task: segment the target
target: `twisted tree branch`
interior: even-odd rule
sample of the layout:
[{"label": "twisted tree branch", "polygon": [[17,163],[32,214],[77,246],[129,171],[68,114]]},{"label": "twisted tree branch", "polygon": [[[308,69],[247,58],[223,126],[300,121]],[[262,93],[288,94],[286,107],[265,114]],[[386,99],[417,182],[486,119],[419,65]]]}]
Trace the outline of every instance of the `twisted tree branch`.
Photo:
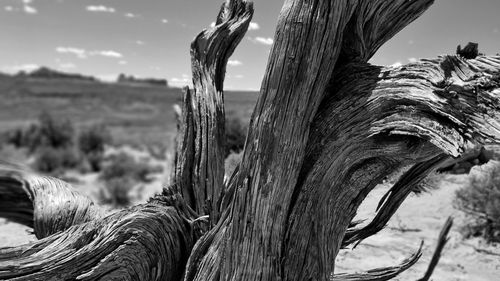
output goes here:
[{"label": "twisted tree branch", "polygon": [[183,123],[179,134],[175,173],[174,181],[181,184],[183,196],[197,213],[209,215],[212,224],[216,223],[220,215],[219,208],[221,197],[224,191],[225,123],[225,117],[223,93],[223,84],[227,62],[236,47],[241,41],[249,26],[253,13],[253,4],[240,0],[225,1],[221,8],[215,26],[200,33],[191,44],[191,55],[194,91],[185,88],[185,93],[183,109]]},{"label": "twisted tree branch", "polygon": [[58,232],[63,231],[74,225],[80,224],[101,218],[104,212],[87,197],[81,194],[67,183],[51,177],[38,175],[34,173],[25,172],[6,164],[0,165],[0,216],[21,224],[32,227],[37,238],[41,239]]}]

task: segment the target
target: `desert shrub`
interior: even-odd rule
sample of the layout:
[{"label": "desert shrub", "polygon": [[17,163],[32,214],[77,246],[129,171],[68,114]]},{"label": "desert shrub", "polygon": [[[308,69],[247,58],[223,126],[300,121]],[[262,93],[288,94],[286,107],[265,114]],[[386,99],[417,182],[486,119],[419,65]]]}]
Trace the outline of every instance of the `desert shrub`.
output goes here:
[{"label": "desert shrub", "polygon": [[41,172],[50,174],[55,175],[59,175],[64,171],[68,169],[73,169],[77,168],[80,162],[78,155],[74,149],[70,147],[64,148],[43,147],[38,150],[36,154],[35,160],[33,164],[33,168]]},{"label": "desert shrub", "polygon": [[137,183],[128,177],[122,178],[114,178],[106,180],[103,184],[103,188],[99,189],[98,196],[99,201],[104,204],[109,204],[115,207],[124,207],[130,205],[132,199],[130,194]]},{"label": "desert shrub", "polygon": [[110,156],[108,160],[104,165],[100,175],[100,179],[106,181],[116,178],[120,178],[129,177],[134,180],[141,182],[149,182],[148,175],[157,171],[157,169],[147,163],[139,162],[134,158],[126,153],[122,152],[115,155]]},{"label": "desert shrub", "polygon": [[231,152],[238,153],[244,148],[245,141],[248,128],[248,126],[244,123],[240,117],[233,115],[226,119],[226,124],[225,128],[226,132],[226,157],[230,155]]},{"label": "desert shrub", "polygon": [[465,236],[482,236],[487,240],[491,242],[500,242],[500,162],[492,161],[478,169],[474,169],[470,175],[468,185],[457,191],[456,194],[455,206],[469,216],[471,223],[463,228]]},{"label": "desert shrub", "polygon": [[73,124],[67,119],[63,120],[59,120],[55,119],[47,112],[43,112],[39,117],[38,122],[38,127],[33,127],[34,131],[28,134],[30,141],[29,148],[33,151],[40,147],[64,148],[69,147],[73,145],[73,141],[75,130]]},{"label": "desert shrub", "polygon": [[101,202],[106,203],[110,203],[116,206],[125,206],[130,204],[132,200],[130,193],[134,188],[141,183],[148,182],[151,180],[147,177],[152,173],[158,172],[159,168],[152,166],[147,163],[138,161],[127,153],[122,152],[111,156],[104,163],[99,178],[103,183],[103,190],[98,193]]},{"label": "desert shrub", "polygon": [[68,120],[60,120],[54,119],[48,112],[42,112],[39,117],[37,122],[25,128],[19,128],[6,132],[4,136],[5,141],[18,147],[23,147],[28,148],[29,152],[32,153],[36,152],[40,148],[48,147],[57,148],[66,148],[73,145],[74,132],[75,132],[73,124]]},{"label": "desert shrub", "polygon": [[77,139],[78,147],[83,156],[88,163],[92,171],[96,172],[100,171],[102,162],[104,158],[105,146],[111,143],[112,138],[108,128],[101,124],[97,124],[86,128],[82,129],[79,134]]}]

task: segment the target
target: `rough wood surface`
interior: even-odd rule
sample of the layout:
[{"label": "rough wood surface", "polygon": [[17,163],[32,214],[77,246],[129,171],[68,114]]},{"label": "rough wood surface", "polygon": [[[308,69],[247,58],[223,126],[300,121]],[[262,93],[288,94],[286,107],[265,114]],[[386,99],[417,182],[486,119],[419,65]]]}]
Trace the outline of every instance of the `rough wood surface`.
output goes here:
[{"label": "rough wood surface", "polygon": [[0,166],[0,216],[10,220],[33,228],[35,236],[39,239],[44,238],[57,232],[65,230],[72,226],[91,221],[102,217],[104,212],[87,197],[79,193],[71,186],[67,183],[52,177],[44,176],[24,171],[10,165],[4,164]]},{"label": "rough wood surface", "polygon": [[216,21],[216,25],[200,33],[191,44],[191,59],[194,90],[186,88],[183,106],[183,120],[177,142],[178,143],[174,181],[182,186],[181,192],[192,208],[201,215],[209,215],[213,225],[218,221],[220,200],[224,190],[225,122],[225,117],[223,91],[223,82],[225,77],[226,65],[228,60],[244,36],[249,25],[253,14],[253,4],[245,1],[237,0],[233,1],[226,1],[222,6]]},{"label": "rough wood surface", "polygon": [[[138,206],[112,214],[102,219],[80,224],[36,242],[16,247],[0,249],[0,280],[55,280],[139,280],[143,281],[164,280],[180,280],[183,274],[184,266],[198,233],[194,231],[192,218],[180,206],[181,199],[161,197],[147,204]],[[178,202],[173,206],[168,206],[173,202]]]},{"label": "rough wood surface", "polygon": [[438,240],[435,251],[432,257],[431,261],[425,274],[422,278],[417,281],[427,281],[431,279],[432,274],[438,263],[445,245],[448,241],[448,237],[449,231],[450,231],[453,224],[453,220],[450,216],[446,221],[439,235]]},{"label": "rough wood surface", "polygon": [[[0,250],[0,279],[31,280],[178,280],[288,280],[343,280],[389,280],[418,260],[419,252],[400,266],[372,270],[361,274],[334,275],[335,257],[341,247],[375,234],[395,212],[413,185],[430,172],[446,157],[459,157],[473,144],[500,140],[500,57],[484,57],[444,56],[395,68],[374,66],[367,63],[380,46],[427,9],[434,2],[430,0],[370,0],[286,0],[280,15],[272,49],[256,107],[252,116],[242,161],[227,183],[223,184],[224,126],[223,85],[226,62],[243,37],[253,14],[252,4],[243,0],[227,0],[222,7],[215,26],[197,36],[191,46],[194,90],[186,89],[177,148],[174,184],[149,203],[126,210],[95,221],[79,224],[32,244]],[[366,227],[357,229],[352,221],[362,200],[383,178],[400,167],[414,165],[398,182],[384,199],[376,219]],[[198,240],[204,230],[207,213],[211,230]],[[28,221],[26,211],[18,220]]]},{"label": "rough wood surface", "polygon": [[417,252],[412,255],[408,258],[403,261],[400,265],[389,267],[380,268],[368,270],[366,272],[356,273],[342,273],[336,274],[332,276],[331,281],[383,281],[390,280],[397,276],[412,266],[418,261],[422,254],[422,250],[423,242]]}]

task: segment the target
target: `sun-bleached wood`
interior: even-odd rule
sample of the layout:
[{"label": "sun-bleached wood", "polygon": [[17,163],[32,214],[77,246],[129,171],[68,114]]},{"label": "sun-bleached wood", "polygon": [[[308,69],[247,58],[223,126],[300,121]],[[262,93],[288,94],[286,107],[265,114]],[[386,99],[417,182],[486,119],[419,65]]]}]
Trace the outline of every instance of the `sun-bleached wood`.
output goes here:
[{"label": "sun-bleached wood", "polygon": [[[398,67],[371,66],[368,61],[385,42],[424,12],[434,2],[430,0],[338,0],[286,0],[279,17],[273,44],[258,101],[251,119],[242,161],[228,181],[223,183],[224,127],[223,86],[226,63],[248,28],[253,12],[252,4],[243,0],[227,0],[222,7],[215,26],[200,33],[191,44],[194,89],[186,89],[180,117],[173,183],[148,203],[91,221],[77,224],[32,244],[0,250],[0,280],[59,280],[79,278],[83,280],[246,280],[390,280],[418,261],[420,250],[399,266],[368,270],[359,274],[349,273],[335,274],[335,258],[340,248],[355,244],[383,228],[416,184],[448,158],[463,155],[471,145],[500,140],[500,57],[476,56],[470,52],[424,60]],[[403,166],[410,168],[382,200],[374,221],[362,226],[352,221],[362,200],[384,177]]]}]

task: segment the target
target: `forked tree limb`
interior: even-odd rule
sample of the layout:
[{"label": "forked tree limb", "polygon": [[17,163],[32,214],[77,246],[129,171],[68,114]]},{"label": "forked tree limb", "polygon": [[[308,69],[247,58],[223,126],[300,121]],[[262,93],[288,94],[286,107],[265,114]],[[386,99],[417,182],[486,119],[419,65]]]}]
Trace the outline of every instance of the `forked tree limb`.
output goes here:
[{"label": "forked tree limb", "polygon": [[186,88],[183,109],[183,121],[178,140],[178,145],[174,181],[183,187],[182,193],[193,209],[201,215],[209,215],[213,225],[218,221],[220,200],[224,190],[225,122],[225,116],[223,92],[223,82],[225,77],[226,65],[228,60],[246,33],[253,14],[253,4],[242,0],[231,0],[223,4],[217,18],[215,26],[201,32],[194,40],[191,45],[191,59],[194,89],[192,91]]},{"label": "forked tree limb", "polygon": [[[376,184],[400,166],[427,163],[418,176],[428,171],[428,161],[441,154],[458,157],[465,151],[468,143],[481,143],[499,139],[500,57],[481,57],[471,60],[454,56],[446,56],[397,68],[385,68],[370,65],[366,62],[384,42],[428,8],[432,1],[339,0],[287,0],[280,15],[275,38],[259,98],[252,117],[241,164],[229,182],[227,192],[223,183],[224,112],[222,92],[225,66],[229,57],[247,29],[253,11],[251,4],[243,0],[228,0],[223,6],[214,28],[201,33],[192,44],[193,91],[186,91],[183,113],[183,127],[176,156],[175,185],[147,204],[128,209],[96,221],[80,224],[32,244],[0,250],[0,279],[37,280],[83,279],[156,280],[227,280],[328,280],[334,272],[334,260],[359,205]],[[197,225],[201,220],[197,216],[210,215],[212,229],[193,245],[201,233]],[[371,273],[385,278],[399,272],[404,266],[376,270]]]},{"label": "forked tree limb", "polygon": [[7,219],[33,228],[35,236],[39,239],[41,239],[61,231],[63,231],[74,225],[80,224],[101,218],[105,214],[103,210],[92,202],[90,198],[81,194],[69,184],[58,179],[24,171],[4,163],[0,168],[0,216]]},{"label": "forked tree limb", "polygon": [[[330,245],[337,240],[323,241],[332,232],[321,233],[321,240],[310,235],[319,231],[297,222],[297,229],[303,228],[306,233],[287,234],[290,223],[288,217],[297,210],[297,218],[309,214],[294,206],[296,186],[301,184],[300,172],[303,166],[312,164],[304,161],[310,135],[311,124],[339,65],[346,63],[339,60],[345,35],[353,32],[349,25],[358,8],[369,7],[376,12],[381,1],[286,1],[279,19],[273,47],[257,104],[251,120],[249,131],[230,212],[220,231],[227,236],[219,245],[212,245],[205,259],[197,265],[198,273],[192,280],[212,280],[214,275],[203,274],[209,269],[220,268],[220,278],[224,280],[247,279],[269,280],[278,278],[276,274],[288,280],[326,279],[333,270],[333,262],[336,252]],[[411,9],[401,1],[397,1],[404,18],[395,20],[398,24],[392,25],[396,32],[426,9],[433,1],[412,1]],[[382,162],[373,161],[348,163],[348,158],[341,157],[338,164],[365,165],[367,169],[385,171],[397,167],[398,163],[382,158]],[[313,214],[328,214],[335,204],[327,204],[334,199],[324,196],[321,201],[305,200],[304,205],[324,208]],[[375,143],[359,149],[372,149],[382,155],[384,150]],[[389,21],[384,32],[379,36],[380,40],[388,40],[387,34],[391,34]],[[394,151],[398,153],[409,147],[395,143]],[[326,217],[314,217],[311,221],[322,222],[315,225],[320,228]],[[379,178],[365,179],[372,185],[376,184]],[[354,177],[350,183],[354,189],[359,184]],[[344,233],[341,226],[338,231],[339,240]],[[334,220],[329,224],[331,230],[338,221]],[[306,241],[316,241],[317,245],[309,245]],[[434,153],[438,150],[428,149],[425,151]],[[349,223],[350,219],[348,214],[345,220]],[[400,14],[393,12],[393,18]],[[326,161],[325,168],[331,167]],[[336,180],[331,186],[340,183]],[[335,174],[331,171],[324,174]],[[297,243],[290,240],[297,239]]]}]

